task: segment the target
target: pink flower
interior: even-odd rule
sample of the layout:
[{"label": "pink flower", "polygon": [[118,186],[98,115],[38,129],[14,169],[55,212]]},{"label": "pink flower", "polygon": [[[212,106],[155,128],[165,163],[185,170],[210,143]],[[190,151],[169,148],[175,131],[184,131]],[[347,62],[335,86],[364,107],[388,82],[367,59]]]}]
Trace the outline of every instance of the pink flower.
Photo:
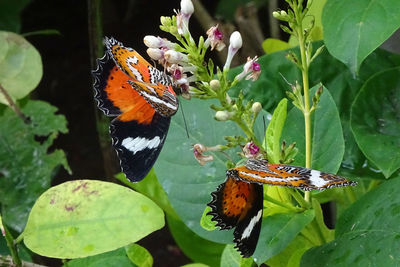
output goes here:
[{"label": "pink flower", "polygon": [[246,158],[253,159],[257,158],[259,155],[260,150],[259,147],[252,142],[248,142],[243,149],[243,152]]},{"label": "pink flower", "polygon": [[250,57],[248,57],[247,62],[243,67],[243,71],[235,77],[235,81],[236,80],[240,81],[241,80],[245,77],[246,80],[253,79],[251,80],[256,81],[259,77],[261,73],[261,68],[259,63],[257,62],[258,58],[256,57],[255,56],[252,60]]},{"label": "pink flower", "polygon": [[213,161],[213,156],[211,155],[204,155],[203,153],[207,151],[207,147],[201,144],[195,144],[193,147],[193,152],[196,159],[200,164],[201,165],[205,165],[205,163],[209,161]]},{"label": "pink flower", "polygon": [[211,49],[212,51],[215,47],[217,51],[222,51],[225,47],[226,46],[223,42],[222,40],[223,38],[223,34],[218,29],[218,25],[211,27],[207,32],[208,37],[205,42],[204,45],[207,49],[210,44],[211,44]]}]

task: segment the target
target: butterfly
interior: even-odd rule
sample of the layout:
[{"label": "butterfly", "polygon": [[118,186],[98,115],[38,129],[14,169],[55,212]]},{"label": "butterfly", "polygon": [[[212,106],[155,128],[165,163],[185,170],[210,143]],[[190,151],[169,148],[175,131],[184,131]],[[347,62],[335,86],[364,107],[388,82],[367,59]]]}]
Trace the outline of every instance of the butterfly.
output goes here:
[{"label": "butterfly", "polygon": [[178,111],[179,102],[176,94],[178,90],[174,85],[171,78],[163,72],[152,66],[137,52],[133,49],[125,46],[113,38],[105,37],[104,42],[106,49],[104,57],[97,60],[97,69],[93,71],[95,99],[98,107],[106,116],[115,117],[110,123],[110,133],[112,140],[112,144],[115,149],[120,160],[121,169],[130,181],[135,182],[142,180],[152,168],[162,148],[168,132],[171,117]]},{"label": "butterfly", "polygon": [[306,168],[296,166],[280,164],[269,164],[267,160],[261,160],[251,159],[246,162],[245,165],[233,168],[226,171],[226,179],[224,183],[220,184],[216,190],[211,193],[212,199],[207,205],[212,209],[207,214],[213,216],[211,220],[217,222],[216,226],[220,227],[220,230],[235,228],[234,233],[234,238],[235,248],[237,248],[243,257],[250,257],[255,251],[258,240],[260,234],[263,211],[263,184],[291,187],[304,190],[323,190],[328,188],[344,186],[355,186],[357,182],[347,180],[346,178],[323,172]]}]

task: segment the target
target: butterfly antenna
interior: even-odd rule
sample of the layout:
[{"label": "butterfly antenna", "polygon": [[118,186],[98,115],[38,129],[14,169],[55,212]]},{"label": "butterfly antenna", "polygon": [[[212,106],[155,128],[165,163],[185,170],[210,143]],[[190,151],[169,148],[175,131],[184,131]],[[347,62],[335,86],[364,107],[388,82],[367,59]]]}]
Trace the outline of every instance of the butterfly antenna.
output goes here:
[{"label": "butterfly antenna", "polygon": [[183,108],[183,105],[180,106],[182,107],[180,107],[184,123],[185,127],[186,135],[187,133],[187,137],[189,140],[189,135],[186,121]]}]

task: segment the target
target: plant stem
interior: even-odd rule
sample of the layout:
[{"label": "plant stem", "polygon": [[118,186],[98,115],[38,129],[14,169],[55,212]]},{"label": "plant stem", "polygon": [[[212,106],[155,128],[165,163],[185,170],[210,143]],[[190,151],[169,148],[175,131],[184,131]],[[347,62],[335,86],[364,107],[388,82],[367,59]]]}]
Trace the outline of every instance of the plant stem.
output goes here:
[{"label": "plant stem", "polygon": [[0,83],[0,93],[3,94],[11,109],[26,123],[30,122],[29,121],[29,118],[25,115],[24,115],[20,109],[16,104],[8,93],[2,85]]},{"label": "plant stem", "polygon": [[22,266],[21,260],[19,257],[17,249],[15,245],[13,237],[10,233],[6,226],[3,223],[3,226],[5,234],[5,239],[8,247],[11,254],[12,259],[14,264],[18,267]]},{"label": "plant stem", "polygon": [[304,209],[296,207],[293,206],[282,202],[270,197],[271,196],[265,195],[264,196],[264,200],[268,201],[269,202],[280,206],[288,209],[295,212],[300,212],[304,210]]},{"label": "plant stem", "polygon": [[[305,46],[306,44],[306,40],[304,34],[302,22],[303,16],[296,7],[294,10],[298,26],[297,35],[299,43],[302,67],[301,72],[302,70],[302,76],[304,95],[304,110],[303,110],[305,126],[305,154],[306,158],[305,167],[307,168],[311,168],[311,126],[309,92],[309,84],[308,69],[309,65],[308,62],[308,58],[306,54],[306,50]],[[310,198],[311,196],[309,191],[306,191],[304,197],[307,202],[310,202]]]}]

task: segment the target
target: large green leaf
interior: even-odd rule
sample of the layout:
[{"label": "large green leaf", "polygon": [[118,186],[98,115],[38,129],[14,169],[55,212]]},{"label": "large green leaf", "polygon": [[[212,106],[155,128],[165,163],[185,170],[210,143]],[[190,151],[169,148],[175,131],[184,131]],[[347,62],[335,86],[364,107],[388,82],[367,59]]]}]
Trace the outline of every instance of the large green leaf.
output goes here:
[{"label": "large green leaf", "polygon": [[167,196],[165,192],[156,177],[154,170],[152,169],[146,176],[146,178],[139,182],[135,183],[129,182],[126,177],[125,174],[121,173],[117,174],[116,178],[123,182],[128,186],[132,188],[136,191],[148,197],[152,200],[169,215],[178,218],[175,212],[171,206]]},{"label": "large green leaf", "polygon": [[365,195],[344,211],[337,222],[336,235],[336,239],[329,243],[319,247],[313,248],[306,252],[302,259],[301,266],[397,266],[400,264],[400,252],[398,249],[400,245],[400,227],[399,223],[400,217],[400,196],[398,188],[400,188],[400,176],[386,182],[374,190]]},{"label": "large green leaf", "polygon": [[156,230],[164,227],[164,218],[162,210],[152,201],[146,197],[130,189],[116,184],[93,180],[76,180],[53,187],[40,196],[33,207],[28,219],[27,225],[23,233],[25,243],[28,248],[39,255],[58,258],[75,258],[84,257],[110,251],[137,241]]},{"label": "large green leaf", "polygon": [[[22,107],[22,112],[30,118],[30,123],[26,123],[9,108],[7,108],[0,118],[0,173],[2,177],[0,180],[0,201],[4,223],[15,230],[21,232],[25,225],[29,212],[35,201],[46,189],[50,187],[50,182],[53,176],[56,172],[56,167],[61,165],[69,171],[69,168],[63,151],[57,149],[49,154],[48,149],[59,132],[67,133],[66,120],[63,115],[55,115],[57,108],[45,102],[39,101],[28,101],[26,105]],[[43,142],[36,141],[37,139]]]},{"label": "large green leaf", "polygon": [[252,267],[253,265],[253,260],[251,257],[247,258],[243,258],[236,249],[235,249],[233,244],[228,244],[230,245],[226,245],[221,256],[221,260],[220,265],[222,267]]},{"label": "large green leaf", "polygon": [[400,68],[396,68],[390,70],[384,71],[373,76],[366,82],[354,101],[351,111],[351,126],[358,145],[367,158],[377,166],[387,178],[400,168],[400,72]]},{"label": "large green leaf", "polygon": [[173,237],[176,242],[184,253],[195,262],[203,263],[212,266],[218,266],[222,252],[224,249],[225,245],[220,244],[209,241],[204,239],[197,235],[187,227],[185,225],[182,221],[176,219],[168,215],[167,218],[168,226]]},{"label": "large green leaf", "polygon": [[62,266],[67,267],[97,267],[101,266],[114,267],[132,267],[137,266],[132,263],[128,257],[124,248],[121,248],[116,250],[84,258],[71,260],[67,262]]},{"label": "large green leaf", "polygon": [[[237,135],[241,134],[237,126],[233,123],[229,121],[225,122],[220,122],[213,119],[215,113],[208,106],[216,101],[205,101],[193,99],[189,102],[181,102],[181,106],[185,112],[186,120],[190,138],[188,139],[186,133],[184,123],[180,113],[173,117],[167,139],[163,149],[155,165],[155,169],[157,177],[168,196],[172,206],[184,223],[193,231],[202,237],[215,242],[221,242],[228,243],[233,241],[232,233],[228,231],[207,231],[200,226],[200,220],[207,203],[211,200],[211,192],[215,191],[218,185],[225,180],[225,163],[228,159],[224,153],[211,153],[214,157],[214,161],[202,166],[196,161],[193,155],[192,145],[199,143],[203,144],[207,146],[212,146],[225,143],[223,137],[226,135]],[[232,158],[239,158],[233,153],[229,153]]]},{"label": "large green leaf", "polygon": [[302,213],[294,213],[274,214],[263,219],[260,236],[255,253],[253,255],[254,261],[258,264],[260,264],[271,258],[285,249],[304,227],[314,219],[314,210],[308,210]]},{"label": "large green leaf", "polygon": [[[9,32],[0,31],[0,84],[8,93],[13,99],[20,99],[24,97],[34,89],[36,88],[42,76],[42,64],[40,55],[36,49],[27,41],[22,36]],[[8,104],[3,95],[0,92],[0,103]]]},{"label": "large green leaf", "polygon": [[357,73],[360,66],[365,58],[388,38],[390,37],[392,33],[400,27],[400,1],[396,0],[362,0],[354,1],[328,0],[323,11],[322,21],[324,30],[324,37],[325,43],[330,53],[348,66],[353,73]]},{"label": "large green leaf", "polygon": [[[312,168],[332,173],[336,173],[340,166],[344,152],[344,142],[341,124],[339,114],[335,103],[328,90],[324,88],[318,105],[312,116]],[[303,113],[295,107],[293,107],[288,114],[282,137],[285,140],[289,143],[297,142],[296,143],[299,150],[295,159],[294,165],[304,166],[305,162],[304,119]],[[319,86],[316,86],[310,90],[310,96],[313,96]]]}]

